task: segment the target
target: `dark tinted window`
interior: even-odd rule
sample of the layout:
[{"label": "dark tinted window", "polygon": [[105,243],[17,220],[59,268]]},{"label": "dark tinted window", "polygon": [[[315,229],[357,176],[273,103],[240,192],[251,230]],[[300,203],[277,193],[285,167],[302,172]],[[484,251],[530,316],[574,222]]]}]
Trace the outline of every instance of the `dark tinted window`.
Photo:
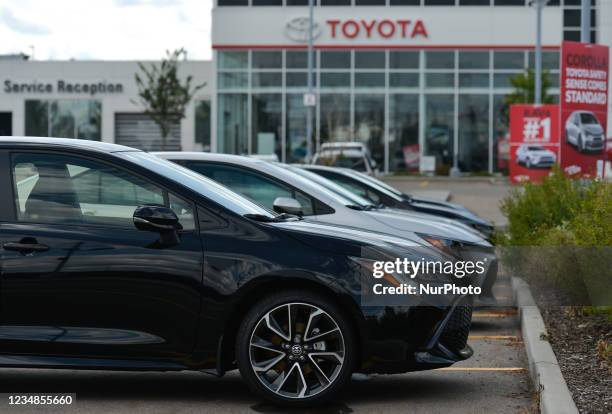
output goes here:
[{"label": "dark tinted window", "polygon": [[380,196],[376,193],[372,191],[369,187],[359,182],[338,174],[330,173],[323,171],[315,171],[319,174],[341,186],[353,193],[357,195],[367,199],[376,205],[380,204],[381,200]]},{"label": "dark tinted window", "polygon": [[223,185],[249,198],[269,210],[273,210],[273,204],[275,199],[279,197],[285,197],[294,198],[301,204],[304,216],[314,215],[313,199],[301,192],[297,191],[289,186],[281,183],[266,176],[253,171],[220,164],[200,162],[193,161],[186,164],[187,168],[191,169],[214,180]]},{"label": "dark tinted window", "polygon": [[248,6],[248,0],[218,0],[218,5],[221,6]]}]

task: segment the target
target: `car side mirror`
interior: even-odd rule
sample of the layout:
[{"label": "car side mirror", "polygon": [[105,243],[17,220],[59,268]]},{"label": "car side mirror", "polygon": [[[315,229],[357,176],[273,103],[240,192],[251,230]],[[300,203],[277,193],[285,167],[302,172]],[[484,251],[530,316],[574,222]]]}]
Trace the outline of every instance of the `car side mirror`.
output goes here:
[{"label": "car side mirror", "polygon": [[162,246],[168,246],[179,244],[178,231],[182,230],[182,226],[173,210],[164,206],[152,204],[138,206],[134,212],[133,217],[134,224],[137,229],[143,231],[156,232],[160,233],[160,242]]},{"label": "car side mirror", "polygon": [[297,200],[293,198],[287,197],[279,197],[274,200],[273,205],[273,210],[279,213],[284,213],[301,216],[303,213],[301,204]]}]

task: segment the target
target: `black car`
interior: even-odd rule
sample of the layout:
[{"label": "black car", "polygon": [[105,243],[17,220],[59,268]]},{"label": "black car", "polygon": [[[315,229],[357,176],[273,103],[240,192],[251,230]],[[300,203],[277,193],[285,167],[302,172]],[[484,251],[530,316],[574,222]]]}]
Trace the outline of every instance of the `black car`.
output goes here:
[{"label": "black car", "polygon": [[[450,296],[447,304],[429,304],[426,298],[412,306],[366,306],[361,302],[363,273],[373,261],[394,257],[415,257],[418,246],[395,238],[349,228],[308,223],[294,216],[273,213],[220,185],[179,166],[140,151],[117,145],[68,139],[0,137],[0,189],[5,196],[0,204],[0,366],[124,370],[209,370],[219,375],[237,367],[252,390],[262,397],[285,405],[315,404],[331,397],[348,381],[352,372],[402,372],[448,366],[473,354],[466,342],[471,320],[470,300],[462,295]],[[443,251],[430,246],[420,246],[430,259],[447,260]],[[384,274],[392,282],[398,275]]]},{"label": "black car", "polygon": [[377,204],[393,208],[417,211],[456,220],[472,227],[482,233],[485,237],[490,238],[494,231],[494,226],[471,211],[458,204],[418,197],[405,194],[375,178],[350,169],[313,165],[299,165],[301,167],[318,174]]}]

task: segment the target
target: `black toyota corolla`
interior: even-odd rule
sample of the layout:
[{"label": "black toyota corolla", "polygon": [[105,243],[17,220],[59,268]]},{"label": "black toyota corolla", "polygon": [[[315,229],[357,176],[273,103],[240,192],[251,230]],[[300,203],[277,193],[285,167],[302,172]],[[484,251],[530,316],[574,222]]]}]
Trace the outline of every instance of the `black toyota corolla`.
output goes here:
[{"label": "black toyota corolla", "polygon": [[[418,246],[400,239],[355,229],[308,223],[294,216],[273,213],[220,185],[183,168],[140,151],[116,145],[65,139],[0,137],[0,247],[0,366],[129,370],[210,370],[219,375],[237,367],[252,390],[262,397],[285,405],[315,404],[330,398],[348,381],[352,372],[398,372],[445,367],[472,355],[466,342],[471,320],[470,301],[463,296],[450,296],[445,304],[430,304],[425,297],[411,306],[366,306],[363,302],[363,275],[376,260],[427,255],[428,260],[449,260],[447,253],[432,246]],[[389,271],[383,278],[397,285],[401,277]]]}]

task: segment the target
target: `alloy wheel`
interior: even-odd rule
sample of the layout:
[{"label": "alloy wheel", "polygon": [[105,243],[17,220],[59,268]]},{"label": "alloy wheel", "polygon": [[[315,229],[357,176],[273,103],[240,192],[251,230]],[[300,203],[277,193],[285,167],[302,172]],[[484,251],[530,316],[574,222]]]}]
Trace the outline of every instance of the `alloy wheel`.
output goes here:
[{"label": "alloy wheel", "polygon": [[314,305],[303,303],[287,303],[270,310],[257,323],[250,337],[249,352],[251,367],[259,381],[269,390],[278,395],[286,398],[301,399],[311,397],[320,393],[331,386],[339,376],[345,361],[345,342],[341,331],[335,320],[324,310]]}]

